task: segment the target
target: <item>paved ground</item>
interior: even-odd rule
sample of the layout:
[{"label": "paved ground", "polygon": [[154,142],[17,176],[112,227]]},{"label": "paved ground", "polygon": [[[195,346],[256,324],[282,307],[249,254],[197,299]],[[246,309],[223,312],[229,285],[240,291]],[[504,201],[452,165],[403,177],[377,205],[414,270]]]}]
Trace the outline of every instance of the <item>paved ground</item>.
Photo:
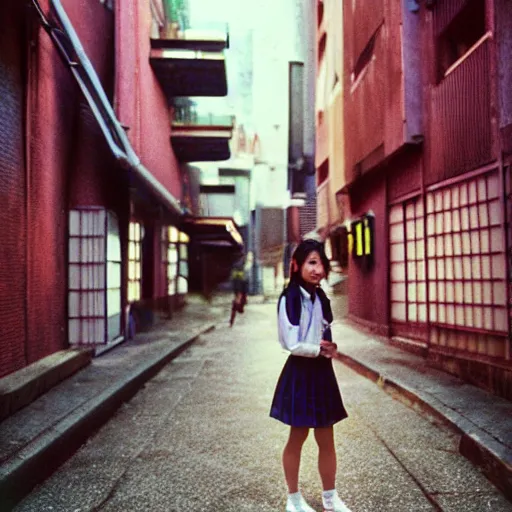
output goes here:
[{"label": "paved ground", "polygon": [[[285,358],[276,340],[275,304],[251,305],[231,330],[224,324],[201,338],[155,377],[43,485],[33,491],[15,510],[80,512],[89,511],[209,511],[213,512],[252,511],[284,511],[285,491],[280,462],[281,451],[287,436],[287,427],[267,416],[275,383]],[[458,453],[458,437],[436,422],[397,401],[373,383],[340,363],[336,363],[336,370],[350,417],[336,427],[336,442],[339,458],[338,489],[353,511],[437,511],[492,512],[512,511],[512,506],[475,467]],[[320,484],[316,468],[316,449],[312,438],[306,443],[302,471],[302,490],[313,506],[320,510]]]}]

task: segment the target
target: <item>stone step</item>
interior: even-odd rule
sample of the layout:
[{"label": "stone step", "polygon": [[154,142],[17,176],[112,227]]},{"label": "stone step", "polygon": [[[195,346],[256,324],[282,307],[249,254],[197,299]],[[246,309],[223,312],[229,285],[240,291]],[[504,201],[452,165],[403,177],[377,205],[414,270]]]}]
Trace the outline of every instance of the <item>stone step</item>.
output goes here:
[{"label": "stone step", "polygon": [[90,363],[93,355],[93,349],[69,349],[54,353],[0,379],[0,422],[32,402],[37,398],[45,393],[54,386]]}]

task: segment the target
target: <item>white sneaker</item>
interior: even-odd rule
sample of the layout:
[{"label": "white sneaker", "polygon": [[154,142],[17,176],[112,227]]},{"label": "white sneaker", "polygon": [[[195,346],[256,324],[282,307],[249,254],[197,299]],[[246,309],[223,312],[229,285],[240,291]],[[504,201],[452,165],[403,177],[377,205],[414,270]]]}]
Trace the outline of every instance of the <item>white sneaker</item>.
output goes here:
[{"label": "white sneaker", "polygon": [[336,490],[335,492],[324,493],[322,499],[324,510],[324,512],[351,512],[350,510],[340,498]]},{"label": "white sneaker", "polygon": [[286,508],[286,512],[315,512],[315,510],[309,506],[301,494],[299,492],[288,496]]}]

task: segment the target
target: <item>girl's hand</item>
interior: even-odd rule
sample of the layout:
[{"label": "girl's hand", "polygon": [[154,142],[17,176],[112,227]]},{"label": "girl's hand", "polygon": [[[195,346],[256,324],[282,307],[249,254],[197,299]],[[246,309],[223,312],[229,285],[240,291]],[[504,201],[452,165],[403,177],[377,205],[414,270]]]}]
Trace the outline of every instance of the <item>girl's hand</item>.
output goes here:
[{"label": "girl's hand", "polygon": [[337,352],[337,346],[335,343],[325,340],[321,340],[320,345],[321,349],[320,350],[320,354],[324,356],[324,357],[331,358],[336,356]]}]

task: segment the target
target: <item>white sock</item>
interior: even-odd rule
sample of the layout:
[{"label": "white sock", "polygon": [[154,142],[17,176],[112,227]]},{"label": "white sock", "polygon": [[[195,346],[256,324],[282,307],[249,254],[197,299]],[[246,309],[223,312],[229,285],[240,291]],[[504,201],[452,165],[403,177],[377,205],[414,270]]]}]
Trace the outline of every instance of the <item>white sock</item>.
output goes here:
[{"label": "white sock", "polygon": [[333,490],[324,490],[322,494],[325,499],[329,499],[333,497],[336,493],[336,489],[331,489]]},{"label": "white sock", "polygon": [[296,504],[299,503],[302,497],[302,495],[300,491],[297,492],[288,494],[288,497],[291,502]]}]

